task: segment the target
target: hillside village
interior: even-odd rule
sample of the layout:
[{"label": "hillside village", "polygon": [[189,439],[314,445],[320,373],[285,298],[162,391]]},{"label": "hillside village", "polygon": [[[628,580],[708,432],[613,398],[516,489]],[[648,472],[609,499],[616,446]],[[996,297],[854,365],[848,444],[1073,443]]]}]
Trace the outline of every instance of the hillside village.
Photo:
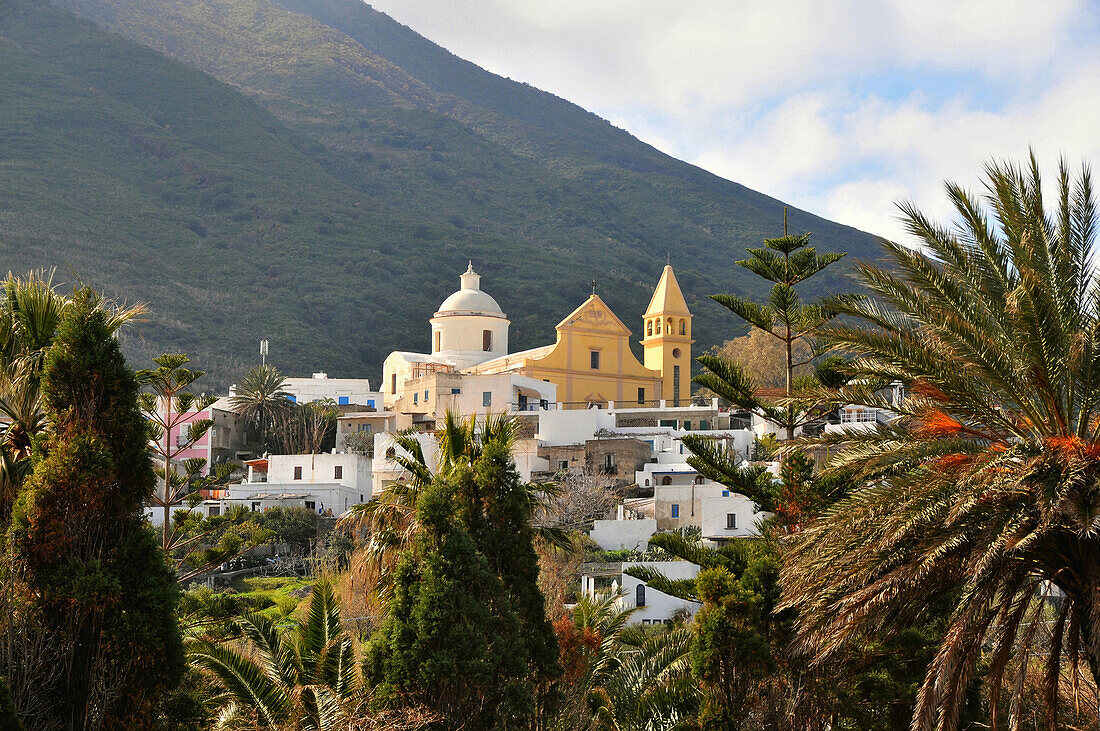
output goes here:
[{"label": "hillside village", "polygon": [[[601,550],[645,556],[650,538],[657,532],[679,531],[698,536],[704,544],[717,547],[742,538],[759,537],[761,524],[772,516],[744,496],[698,472],[681,438],[688,433],[715,441],[739,463],[762,462],[778,480],[779,460],[762,446],[784,435],[780,425],[711,396],[691,394],[692,317],[672,266],[665,266],[640,324],[643,359],[639,362],[631,348],[632,333],[595,291],[555,326],[555,343],[519,352],[508,352],[508,319],[470,262],[457,290],[441,303],[424,330],[431,352],[396,351],[385,358],[381,390],[365,379],[331,378],[323,372],[283,380],[284,397],[295,403],[328,402],[337,406],[334,450],[319,454],[250,454],[247,422],[238,417],[232,404],[235,389],[203,410],[184,413],[168,439],[186,443],[189,423],[209,419],[213,428],[174,457],[179,461],[200,458],[211,466],[238,461],[246,470],[242,480],[200,491],[202,502],[173,507],[211,517],[227,514],[235,505],[259,512],[277,507],[306,509],[336,519],[411,477],[396,458],[411,456],[394,442],[396,433],[413,433],[428,465],[436,464],[439,447],[436,436],[449,415],[481,421],[503,413],[520,424],[512,455],[521,480],[537,484],[580,483],[609,497],[580,522]],[[698,605],[649,588],[624,570],[650,563],[623,561],[582,566],[581,591],[594,598],[605,591],[623,592],[622,606],[643,609],[631,615],[631,621],[646,624],[671,620],[677,612],[693,613]],[[800,427],[795,436],[890,421],[891,412],[852,406],[833,410]],[[700,567],[682,561],[659,563],[660,570],[672,578],[692,579]],[[160,525],[162,512],[149,508],[149,519]],[[899,389],[891,389],[890,398],[901,398]]]},{"label": "hillside village", "polygon": [[1091,161],[1100,153],[1100,3],[538,2],[478,0],[0,0],[0,731],[1100,731],[1100,211]]}]

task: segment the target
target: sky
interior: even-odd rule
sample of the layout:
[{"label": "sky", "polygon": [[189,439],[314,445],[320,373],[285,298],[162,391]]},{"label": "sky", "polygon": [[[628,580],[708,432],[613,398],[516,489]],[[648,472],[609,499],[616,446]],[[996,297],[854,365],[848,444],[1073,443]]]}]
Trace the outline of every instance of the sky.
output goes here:
[{"label": "sky", "polygon": [[372,0],[370,4],[456,54],[495,73],[527,83],[577,103],[667,153],[819,215],[899,241],[907,240],[895,204],[907,199],[941,220],[951,219],[942,181],[951,179],[979,192],[982,165],[992,159],[1022,160],[1032,147],[1050,179],[1062,155],[1074,166],[1100,157],[1100,0],[901,0],[874,2],[823,0]]}]

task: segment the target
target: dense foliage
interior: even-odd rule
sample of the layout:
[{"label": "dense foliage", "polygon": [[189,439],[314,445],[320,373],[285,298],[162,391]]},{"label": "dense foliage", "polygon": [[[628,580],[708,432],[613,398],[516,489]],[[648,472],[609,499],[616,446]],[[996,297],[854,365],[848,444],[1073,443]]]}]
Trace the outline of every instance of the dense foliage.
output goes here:
[{"label": "dense foliage", "polygon": [[[631,327],[639,321],[669,249],[676,252],[677,276],[696,314],[693,331],[703,349],[728,337],[727,325],[701,295],[713,291],[762,292],[750,277],[726,267],[729,251],[760,239],[782,219],[781,203],[668,157],[574,105],[523,84],[497,77],[446,52],[358,0],[274,2],[259,0],[68,0],[57,4],[11,0],[0,6],[0,155],[5,161],[5,236],[0,249],[7,267],[65,266],[104,290],[151,303],[154,315],[143,341],[126,342],[135,363],[165,352],[186,352],[229,385],[253,359],[257,340],[268,337],[281,365],[298,374],[322,367],[341,375],[376,374],[385,353],[427,342],[427,320],[471,257],[512,321],[511,341],[516,350],[553,342],[553,325],[587,296],[587,280],[598,276],[601,295]],[[794,210],[791,225],[815,230],[822,248],[872,255],[872,237]],[[141,45],[126,41],[57,8],[60,4]],[[826,289],[841,289],[838,275],[821,282]]]},{"label": "dense foliage", "polygon": [[368,645],[364,665],[366,677],[375,685],[381,704],[395,704],[409,697],[443,716],[448,728],[514,728],[531,725],[547,683],[560,672],[556,644],[537,584],[538,564],[532,543],[531,502],[515,471],[508,442],[489,441],[474,459],[459,459],[420,490],[416,500],[417,530],[397,565],[389,614]]},{"label": "dense foliage", "polygon": [[[939,601],[951,602],[950,620],[920,690],[913,718],[913,729],[958,728],[971,677],[987,664],[994,722],[1020,718],[1019,704],[1030,675],[1037,672],[1049,729],[1057,727],[1061,693],[1093,685],[1100,676],[1100,410],[1100,294],[1095,273],[1097,213],[1088,167],[1074,177],[1063,163],[1053,187],[1054,209],[1047,211],[1039,168],[1033,156],[1028,167],[992,163],[986,170],[984,199],[954,185],[947,186],[959,223],[951,228],[935,224],[909,204],[903,208],[908,227],[921,241],[920,249],[888,244],[891,270],[864,264],[860,273],[877,298],[844,308],[853,320],[829,328],[831,343],[855,356],[850,367],[857,379],[841,395],[846,402],[896,410],[899,418],[870,430],[849,429],[821,441],[842,447],[831,454],[830,468],[857,472],[858,486],[803,534],[787,564],[784,579],[787,606],[799,609],[799,643],[815,661],[827,663],[854,637],[876,632],[887,636],[923,616]],[[875,384],[901,382],[911,393],[899,407],[877,394]],[[1076,708],[1095,708],[1093,691]]]},{"label": "dense foliage", "polygon": [[21,638],[21,655],[7,670],[20,691],[23,720],[34,728],[135,725],[151,709],[157,692],[175,684],[182,669],[182,649],[174,611],[178,596],[174,577],[141,510],[153,491],[154,475],[146,449],[146,426],[138,405],[138,387],[94,293],[82,289],[65,312],[44,362],[41,380],[43,411],[52,428],[32,459],[35,467],[17,497],[7,538],[11,555],[5,584],[9,597],[8,632]]}]

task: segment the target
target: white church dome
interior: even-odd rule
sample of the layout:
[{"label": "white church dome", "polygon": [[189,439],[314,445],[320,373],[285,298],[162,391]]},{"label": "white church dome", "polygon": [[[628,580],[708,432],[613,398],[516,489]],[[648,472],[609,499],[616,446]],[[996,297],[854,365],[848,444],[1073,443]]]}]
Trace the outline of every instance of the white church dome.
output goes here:
[{"label": "white church dome", "polygon": [[480,276],[473,270],[471,261],[466,272],[460,276],[461,288],[446,298],[435,313],[436,317],[452,315],[478,315],[505,318],[504,313],[493,297],[480,289]]}]

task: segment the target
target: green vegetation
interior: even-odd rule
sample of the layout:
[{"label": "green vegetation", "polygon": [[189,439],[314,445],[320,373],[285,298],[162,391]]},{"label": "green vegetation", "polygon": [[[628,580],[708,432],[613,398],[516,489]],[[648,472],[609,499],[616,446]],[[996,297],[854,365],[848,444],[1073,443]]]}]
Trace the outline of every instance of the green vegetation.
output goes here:
[{"label": "green vegetation", "polygon": [[188,656],[192,664],[213,676],[226,691],[219,717],[222,723],[253,723],[263,728],[289,727],[325,731],[347,728],[347,718],[354,710],[361,688],[352,638],[345,634],[340,619],[340,608],[329,584],[322,582],[315,586],[306,620],[291,632],[284,631],[273,619],[253,613],[243,615],[235,622],[248,644],[248,651],[241,652],[222,643],[200,640],[188,647]]},{"label": "green vegetation", "polygon": [[[766,302],[762,304],[740,295],[723,294],[710,297],[782,345],[785,400],[763,399],[757,392],[759,386],[741,365],[718,354],[705,354],[697,359],[706,371],[693,380],[698,384],[757,416],[771,420],[782,428],[786,439],[793,439],[798,428],[821,415],[817,395],[796,394],[796,372],[798,368],[809,365],[819,353],[810,346],[815,334],[838,315],[838,308],[859,298],[849,294],[838,294],[805,304],[795,288],[845,257],[844,253],[819,254],[809,243],[810,234],[791,235],[787,234],[785,213],[783,237],[764,240],[765,247],[748,249],[749,259],[738,261],[738,265],[773,283]],[[707,459],[707,452],[693,448],[699,460]],[[815,378],[809,377],[810,390],[818,384]],[[799,354],[796,346],[801,344],[804,352]]]},{"label": "green vegetation", "polygon": [[269,444],[268,434],[275,431],[292,407],[289,395],[284,389],[285,377],[273,366],[264,364],[250,368],[237,388],[237,392],[230,400],[232,406],[244,421],[259,430],[261,452],[267,451]]},{"label": "green vegetation", "polygon": [[520,483],[510,456],[516,427],[508,421],[489,421],[478,444],[468,440],[463,422],[451,422],[441,436],[442,454],[439,472],[415,491],[415,514],[392,578],[392,596],[386,617],[366,648],[364,671],[382,707],[400,707],[412,700],[447,719],[447,728],[508,729],[531,725],[541,707],[548,684],[560,673],[557,648],[538,585],[538,561],[533,547],[534,531],[530,523],[538,503],[532,499],[531,486]]},{"label": "green vegetation", "polygon": [[1076,688],[1100,680],[1100,552],[1095,517],[1100,509],[1100,418],[1100,372],[1096,368],[1100,324],[1094,263],[1098,218],[1088,167],[1074,177],[1063,162],[1054,187],[1054,212],[1044,209],[1042,180],[1034,156],[1026,168],[996,162],[986,168],[984,203],[957,185],[946,186],[961,224],[951,229],[935,224],[912,205],[904,207],[908,227],[924,244],[920,249],[888,244],[892,270],[864,264],[859,272],[877,298],[843,308],[855,320],[828,328],[832,345],[855,355],[849,367],[859,383],[901,380],[912,392],[900,407],[891,406],[868,387],[843,388],[846,402],[895,409],[901,418],[872,430],[851,431],[821,440],[841,447],[830,460],[829,470],[856,470],[860,487],[804,532],[788,559],[783,582],[787,606],[800,610],[798,643],[812,657],[825,663],[853,636],[891,632],[921,616],[938,601],[951,603],[950,619],[920,691],[913,718],[913,729],[955,728],[977,668],[987,666],[994,723],[1020,718],[1017,706],[1033,676],[1050,728],[1087,722],[1076,713],[1057,718],[1064,683]]},{"label": "green vegetation", "polygon": [[146,424],[138,405],[138,383],[113,336],[114,328],[93,292],[84,288],[66,308],[44,359],[41,378],[41,405],[50,430],[31,456],[33,471],[18,493],[5,543],[10,550],[5,579],[7,637],[19,639],[21,646],[4,671],[23,691],[20,709],[24,721],[38,727],[72,728],[140,726],[161,692],[176,685],[183,669],[183,654],[175,612],[178,593],[172,572],[141,510],[152,494],[155,477],[146,449]]},{"label": "green vegetation", "polygon": [[[585,298],[588,279],[599,278],[601,295],[628,324],[639,322],[668,250],[678,251],[677,275],[696,314],[695,334],[702,349],[726,339],[728,326],[701,294],[721,290],[763,294],[751,277],[726,266],[730,253],[774,230],[783,215],[781,203],[672,159],[561,98],[497,77],[453,56],[360,2],[232,0],[181,3],[164,0],[70,0],[58,3],[137,43],[121,40],[51,4],[13,0],[0,7],[0,154],[4,162],[4,198],[0,205],[0,253],[13,269],[53,263],[103,290],[150,303],[151,321],[125,348],[137,363],[164,352],[188,352],[222,388],[254,362],[255,342],[267,337],[284,368],[299,373],[320,367],[339,375],[376,374],[384,354],[426,341],[426,321],[471,257],[513,322],[511,341],[516,349],[552,342],[554,324]],[[873,255],[871,236],[792,210],[791,225],[816,231],[821,249]],[[842,290],[841,272],[821,279],[821,291]]]}]

